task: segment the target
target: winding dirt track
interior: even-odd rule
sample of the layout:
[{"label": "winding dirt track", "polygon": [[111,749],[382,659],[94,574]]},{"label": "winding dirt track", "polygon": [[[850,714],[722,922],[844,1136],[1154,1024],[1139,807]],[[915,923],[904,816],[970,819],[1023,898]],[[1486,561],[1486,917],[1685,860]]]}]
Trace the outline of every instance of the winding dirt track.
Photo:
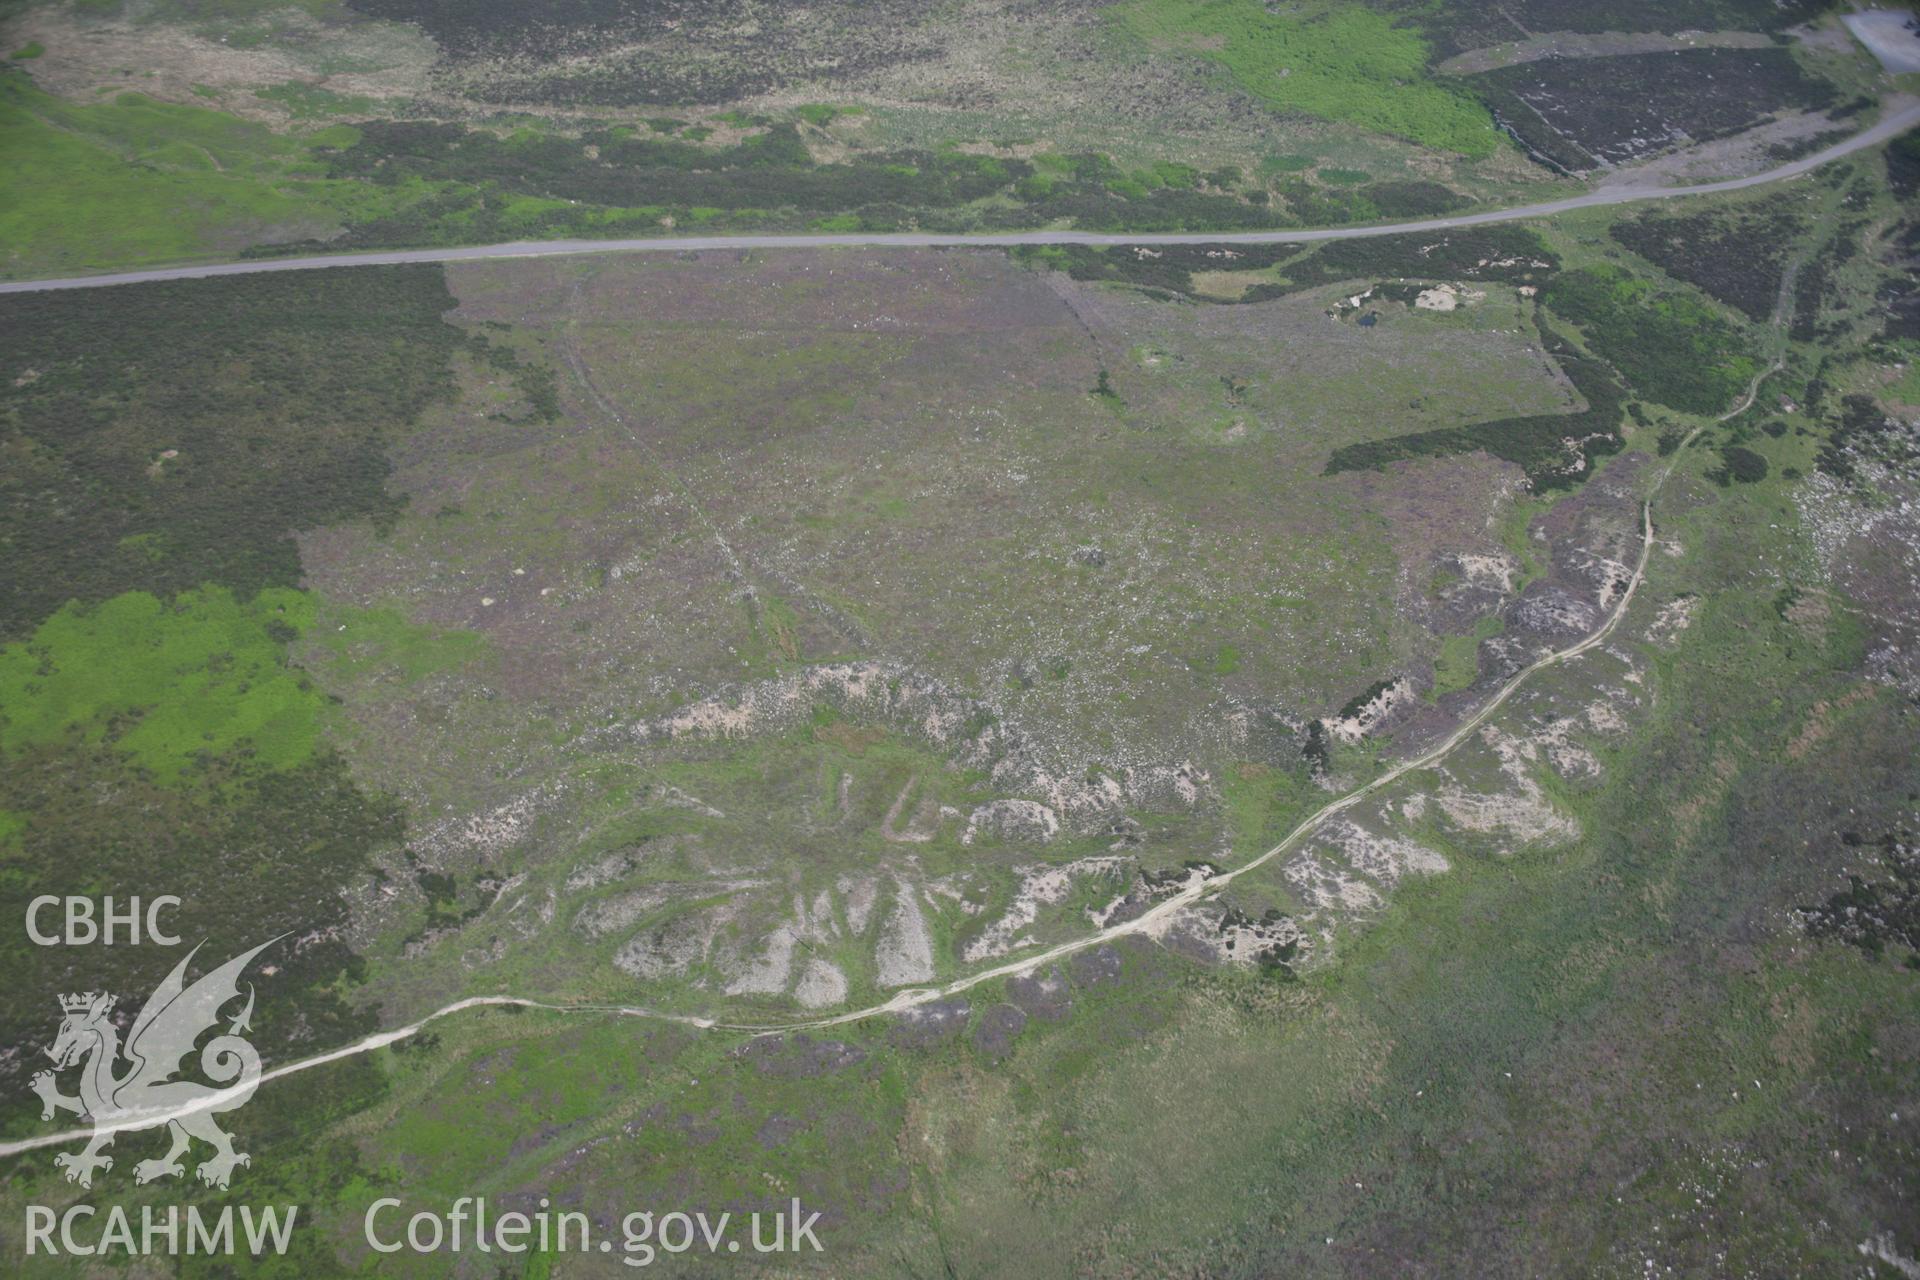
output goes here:
[{"label": "winding dirt track", "polygon": [[[436,1021],[475,1008],[506,1006],[564,1013],[588,1013],[645,1019],[754,1036],[823,1029],[907,1011],[1003,977],[1022,975],[1052,961],[1129,935],[1144,933],[1186,907],[1217,894],[1236,879],[1273,861],[1326,821],[1412,773],[1437,763],[1467,740],[1537,672],[1583,655],[1606,641],[1619,626],[1643,580],[1655,538],[1651,507],[1682,455],[1703,428],[1696,428],[1668,462],[1643,502],[1643,541],[1633,572],[1614,608],[1592,633],[1568,647],[1545,654],[1520,671],[1440,743],[1328,803],[1301,822],[1274,846],[1235,868],[1207,876],[1196,875],[1184,888],[1138,917],[938,986],[902,990],[885,1002],[831,1016],[776,1023],[738,1023],[626,1005],[563,1004],[504,995],[471,996],[448,1004],[405,1026],[377,1033],[324,1053],[271,1068],[256,1083],[263,1084],[373,1051],[412,1037]],[[133,1118],[102,1127],[114,1132],[142,1129],[209,1110],[250,1093],[257,1084],[245,1081],[208,1095],[190,1106]],[[98,1131],[89,1127],[0,1142],[0,1158],[89,1139]],[[1764,381],[1780,368],[1777,361],[1755,376],[1741,400],[1718,420],[1726,421],[1749,408]]]},{"label": "winding dirt track", "polygon": [[[1161,243],[1285,243],[1358,238],[1517,220],[1601,205],[1730,191],[1799,176],[1827,162],[1886,140],[1920,122],[1920,105],[1913,105],[1834,146],[1760,175],[1680,188],[1605,188],[1558,202],[1421,222],[1323,230],[1243,233],[1108,235],[1068,232],[1036,232],[995,236],[853,235],[668,238],[615,241],[571,241],[223,264],[42,281],[0,283],[0,294],[274,271],[602,252],[829,246],[909,247]],[[1000,978],[1024,974],[1052,961],[1151,928],[1281,856],[1326,821],[1407,776],[1437,763],[1466,741],[1536,673],[1588,653],[1615,633],[1642,582],[1655,539],[1651,505],[1699,428],[1665,466],[1643,503],[1643,542],[1632,575],[1614,608],[1589,636],[1565,648],[1547,653],[1519,672],[1441,742],[1321,807],[1265,852],[1232,869],[1191,879],[1179,892],[1132,919],[938,986],[901,990],[886,1002],[826,1017],[778,1023],[733,1023],[635,1006],[555,1003],[504,995],[471,996],[445,1005],[409,1025],[374,1034],[327,1052],[273,1067],[260,1076],[261,1085],[405,1041],[441,1019],[475,1008],[507,1006],[538,1010],[633,1017],[752,1035],[823,1029],[913,1009]],[[244,1082],[205,1096],[193,1105],[131,1118],[101,1127],[112,1132],[142,1129],[210,1110],[240,1098],[257,1085]],[[0,1142],[0,1158],[88,1139],[99,1131],[89,1127]],[[1778,361],[1757,375],[1725,420],[1747,409]]]},{"label": "winding dirt track", "polygon": [[723,249],[851,247],[1001,247],[1067,245],[1312,243],[1486,225],[1554,215],[1585,208],[1729,192],[1798,177],[1834,160],[1888,140],[1920,122],[1920,104],[1910,104],[1847,139],[1805,157],[1758,174],[1710,183],[1671,187],[1626,185],[1600,188],[1561,200],[1421,221],[1320,229],[1198,233],[1110,233],[1039,231],[970,235],[899,233],[754,234],[727,236],[669,236],[606,240],[568,240],[271,259],[177,267],[32,281],[0,282],[0,294],[34,292],[344,266],[390,265],[627,252],[681,252]]}]

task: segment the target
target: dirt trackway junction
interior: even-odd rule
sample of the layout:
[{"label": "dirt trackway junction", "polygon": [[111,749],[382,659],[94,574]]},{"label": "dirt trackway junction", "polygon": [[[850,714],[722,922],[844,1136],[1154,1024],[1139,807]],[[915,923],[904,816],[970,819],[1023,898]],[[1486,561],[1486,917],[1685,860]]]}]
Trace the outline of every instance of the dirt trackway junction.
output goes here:
[{"label": "dirt trackway junction", "polygon": [[[1651,505],[1678,463],[1677,455],[1662,471],[1642,505],[1642,543],[1631,575],[1618,601],[1593,633],[1567,647],[1543,654],[1511,678],[1440,743],[1329,802],[1303,820],[1275,845],[1231,870],[1191,877],[1182,889],[1143,915],[937,986],[902,990],[884,1002],[824,1017],[778,1023],[736,1023],[633,1006],[553,1003],[508,995],[476,995],[452,1002],[405,1026],[374,1034],[315,1056],[279,1064],[252,1081],[228,1087],[187,1106],[107,1122],[97,1128],[73,1129],[0,1142],[0,1159],[90,1138],[97,1133],[143,1129],[220,1106],[259,1085],[408,1040],[435,1021],[475,1008],[500,1006],[654,1020],[755,1036],[824,1029],[908,1011],[1002,977],[1028,973],[1050,961],[1150,928],[1173,913],[1220,892],[1238,878],[1276,859],[1332,816],[1451,754],[1540,671],[1581,656],[1609,638],[1624,619],[1643,580],[1655,539]],[[1558,202],[1431,221],[1359,228],[1213,235],[1101,235],[1066,232],[1039,232],[986,237],[899,235],[752,236],[508,245],[240,263],[0,285],[0,292],[21,292],[280,270],[604,252],[833,245],[929,247],[964,245],[1199,243],[1290,243],[1384,235],[1538,217],[1590,206],[1734,190],[1799,176],[1829,161],[1889,139],[1920,121],[1920,104],[1914,104],[1833,147],[1761,174],[1715,183],[1676,188],[1606,188]],[[1763,381],[1779,369],[1778,361],[1756,375],[1738,403],[1718,420],[1725,421],[1751,406]]]},{"label": "dirt trackway junction", "polygon": [[[1539,656],[1511,678],[1440,743],[1340,795],[1305,818],[1271,848],[1231,869],[1191,875],[1181,889],[1139,916],[935,986],[900,990],[886,1001],[832,1015],[775,1023],[738,1023],[638,1006],[553,1002],[502,994],[468,996],[445,1005],[412,1022],[312,1056],[275,1065],[258,1076],[214,1091],[186,1105],[125,1114],[89,1127],[0,1141],[0,1159],[92,1138],[99,1133],[141,1130],[242,1102],[260,1085],[384,1048],[417,1035],[435,1021],[476,1008],[505,1007],[650,1020],[755,1037],[834,1028],[886,1015],[905,1013],[1000,978],[1031,973],[1042,965],[1129,935],[1148,935],[1155,926],[1197,902],[1214,897],[1240,877],[1277,859],[1331,818],[1414,773],[1437,764],[1465,742],[1538,672],[1575,659],[1604,643],[1622,623],[1645,577],[1656,538],[1652,504],[1678,465],[1681,453],[1705,428],[1697,427],[1668,461],[1642,503],[1642,540],[1633,570],[1620,596],[1599,626],[1581,640]],[[1752,406],[1764,382],[1781,368],[1778,359],[1754,376],[1742,398],[1716,421],[1726,422]]]},{"label": "dirt trackway junction", "polygon": [[602,240],[567,240],[253,260],[30,281],[0,282],[0,294],[33,292],[343,266],[389,265],[607,253],[838,247],[911,248],[1044,246],[1049,245],[1262,244],[1310,243],[1459,228],[1537,218],[1593,207],[1730,192],[1794,178],[1847,155],[1878,145],[1920,124],[1920,104],[1910,102],[1873,125],[1830,147],[1758,174],[1709,183],[1670,187],[1630,185],[1606,186],[1562,200],[1420,221],[1319,229],[1200,233],[1097,233],[1058,230],[969,235],[902,233],[750,234],[722,236],[671,236]]}]

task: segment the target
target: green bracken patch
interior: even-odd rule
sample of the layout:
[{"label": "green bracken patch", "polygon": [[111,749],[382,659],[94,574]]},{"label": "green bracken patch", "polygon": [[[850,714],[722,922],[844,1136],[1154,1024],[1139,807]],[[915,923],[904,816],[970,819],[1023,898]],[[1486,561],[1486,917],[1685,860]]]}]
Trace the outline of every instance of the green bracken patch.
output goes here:
[{"label": "green bracken patch", "polygon": [[317,747],[325,698],[302,673],[284,664],[284,644],[313,622],[313,601],[302,592],[271,588],[245,604],[217,586],[162,601],[145,592],[130,592],[93,606],[68,605],[43,623],[27,641],[0,648],[0,754],[59,741],[72,733],[88,743],[109,742],[161,779],[177,778],[204,753],[224,754],[245,743],[262,764],[282,770],[308,759]]},{"label": "green bracken patch", "polygon": [[339,115],[363,115],[375,112],[381,105],[375,100],[364,96],[340,94],[322,87],[298,82],[290,82],[257,90],[254,96],[283,107],[296,119],[316,119]]},{"label": "green bracken patch", "polygon": [[266,179],[283,174],[299,146],[259,126],[215,110],[161,103],[131,93],[107,102],[77,106],[34,89],[23,72],[0,69],[0,132],[7,139],[8,182],[0,187],[0,242],[8,246],[8,270],[60,271],[204,255],[237,234],[243,244],[273,226],[322,227],[334,220],[325,208]]},{"label": "green bracken patch", "polygon": [[1471,97],[1427,76],[1428,45],[1418,32],[1357,5],[1320,3],[1290,6],[1283,14],[1253,0],[1136,0],[1118,9],[1119,20],[1154,49],[1184,51],[1223,66],[1243,89],[1272,106],[1362,127],[1462,155],[1483,156],[1494,152],[1499,139],[1488,113]]}]

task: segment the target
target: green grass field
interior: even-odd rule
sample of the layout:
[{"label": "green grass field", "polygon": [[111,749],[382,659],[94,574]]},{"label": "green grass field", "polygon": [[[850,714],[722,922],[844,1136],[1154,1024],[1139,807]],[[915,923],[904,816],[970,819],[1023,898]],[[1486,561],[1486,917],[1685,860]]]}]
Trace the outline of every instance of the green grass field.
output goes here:
[{"label": "green grass field", "polygon": [[162,104],[128,94],[113,102],[77,107],[36,91],[16,75],[0,75],[0,133],[13,179],[0,197],[0,242],[7,246],[9,272],[25,275],[184,259],[233,252],[279,233],[293,238],[322,231],[332,220],[331,212],[296,185],[286,188],[287,166],[300,150],[290,141],[212,110]]},{"label": "green grass field", "polygon": [[161,778],[176,776],[201,753],[224,754],[244,741],[264,766],[283,770],[309,758],[317,745],[324,699],[305,677],[285,666],[282,647],[313,623],[313,601],[298,592],[270,589],[243,605],[219,588],[208,588],[164,603],[142,592],[131,592],[87,609],[70,605],[49,619],[27,640],[0,650],[0,694],[6,705],[0,736],[0,752],[56,742],[71,733],[86,741],[107,740]]},{"label": "green grass field", "polygon": [[1292,6],[1282,15],[1252,0],[1137,0],[1119,8],[1118,20],[1151,48],[1186,52],[1223,66],[1243,89],[1271,105],[1468,156],[1488,156],[1499,144],[1499,136],[1485,108],[1467,95],[1427,75],[1428,47],[1418,33],[1358,4],[1324,3]]}]

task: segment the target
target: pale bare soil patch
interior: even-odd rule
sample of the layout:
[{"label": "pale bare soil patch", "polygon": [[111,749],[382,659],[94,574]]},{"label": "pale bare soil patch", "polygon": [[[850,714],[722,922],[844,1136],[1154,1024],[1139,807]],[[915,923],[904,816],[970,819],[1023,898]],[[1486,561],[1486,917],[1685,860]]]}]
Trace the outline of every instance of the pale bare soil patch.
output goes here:
[{"label": "pale bare soil patch", "polygon": [[[419,981],[550,983],[570,972],[601,994],[829,1005],[932,980],[1141,911],[1177,888],[1180,863],[1230,864],[1221,772],[1247,759],[1303,774],[1307,726],[1385,676],[1391,692],[1340,734],[1358,744],[1420,722],[1429,652],[1435,632],[1510,605],[1515,571],[1493,531],[1511,490],[1505,465],[1461,457],[1376,474],[1318,475],[1333,444],[1409,429],[1568,406],[1565,386],[1524,335],[1412,312],[1370,334],[1330,319],[1318,294],[1249,306],[1193,306],[1037,275],[995,253],[854,251],[491,264],[452,270],[462,324],[506,323],[526,352],[559,368],[562,415],[543,425],[502,410],[485,385],[396,445],[394,482],[411,507],[389,536],[349,527],[311,532],[301,544],[309,579],[327,598],[399,610],[413,625],[478,632],[488,655],[403,700],[344,693],[354,765],[406,800],[431,838],[415,846],[422,868],[457,878],[467,919],[409,943]],[[397,864],[359,917],[356,938],[377,952],[418,918],[414,868]],[[1383,830],[1338,873],[1384,900],[1399,867],[1426,872],[1418,835]],[[1295,931],[1263,907],[1181,930],[1240,958],[1286,945]],[[756,784],[725,769],[778,740],[783,766]],[[892,772],[860,761],[881,743],[923,754]],[[1609,578],[1584,561],[1565,572],[1601,601]],[[842,763],[807,766],[806,736]],[[1488,785],[1527,799],[1522,784],[1496,770]],[[1105,367],[1116,397],[1091,393]],[[1458,579],[1430,591],[1441,563]]]}]

